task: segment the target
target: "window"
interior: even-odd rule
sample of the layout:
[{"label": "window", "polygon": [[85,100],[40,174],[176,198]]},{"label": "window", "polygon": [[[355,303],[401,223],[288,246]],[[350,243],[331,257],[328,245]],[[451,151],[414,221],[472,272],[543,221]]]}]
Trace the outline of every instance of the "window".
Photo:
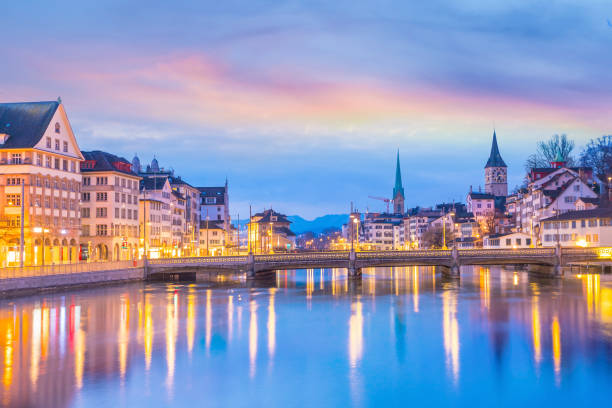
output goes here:
[{"label": "window", "polygon": [[75,162],[73,161],[71,161],[70,164],[70,171],[74,173],[76,170]]},{"label": "window", "polygon": [[519,238],[518,237],[515,241],[517,246],[520,246],[522,242],[523,241]]},{"label": "window", "polygon": [[81,217],[84,218],[90,218],[90,208],[82,208],[81,211]]},{"label": "window", "polygon": [[68,171],[68,162],[67,160],[63,160],[62,167],[63,171]]},{"label": "window", "polygon": [[83,184],[84,186],[88,186],[91,185],[91,178],[89,177],[83,177]]},{"label": "window", "polygon": [[105,192],[97,192],[96,195],[96,201],[107,201],[107,193]]},{"label": "window", "polygon": [[124,219],[126,218],[126,211],[124,207],[122,210],[121,208],[121,218]]},{"label": "window", "polygon": [[42,166],[42,155],[37,153],[36,156],[36,165],[38,166]]},{"label": "window", "polygon": [[21,153],[12,153],[11,156],[10,160],[10,164],[22,164],[22,157]]},{"label": "window", "polygon": [[108,184],[108,180],[107,177],[96,177],[96,184],[99,185],[106,185]]},{"label": "window", "polygon": [[52,166],[52,158],[50,156],[46,156],[46,166],[47,168],[51,168]]},{"label": "window", "polygon": [[213,197],[206,197],[205,199],[205,203],[208,204],[214,204],[216,203],[216,199]]},{"label": "window", "polygon": [[68,206],[67,201],[66,199],[62,199],[61,205],[62,203],[62,209],[65,209],[63,210],[67,209]]},{"label": "window", "polygon": [[100,224],[96,225],[96,235],[99,236],[107,236],[108,230],[107,225],[103,224]]},{"label": "window", "polygon": [[52,139],[49,137],[47,137],[46,140],[46,148],[51,149],[52,145]]},{"label": "window", "polygon": [[96,209],[96,218],[106,218],[107,216],[107,208],[103,207],[99,207],[97,208]]},{"label": "window", "polygon": [[82,224],[81,231],[82,236],[89,236],[90,234],[90,226],[88,225],[83,225]]},{"label": "window", "polygon": [[68,152],[68,143],[69,142],[65,141],[63,143],[63,152]]},{"label": "window", "polygon": [[55,139],[55,150],[59,151],[60,149],[60,143],[59,139]]},{"label": "window", "polygon": [[60,159],[58,158],[57,157],[54,161],[54,168],[58,170],[60,169]]},{"label": "window", "polygon": [[21,195],[19,194],[7,194],[6,197],[7,206],[21,206]]},{"label": "window", "polygon": [[599,242],[599,239],[598,234],[593,234],[593,242]]},{"label": "window", "polygon": [[126,202],[126,195],[127,194],[123,193],[121,195],[121,202],[124,203]]},{"label": "window", "polygon": [[53,201],[53,208],[55,209],[59,209],[60,203],[59,204],[60,199],[59,198],[55,198]]},{"label": "window", "polygon": [[125,185],[126,179],[121,179],[121,187],[126,187],[126,183]]},{"label": "window", "polygon": [[85,202],[89,202],[90,200],[90,193],[88,192],[84,192],[86,193],[82,193],[82,201]]},{"label": "window", "polygon": [[482,207],[481,203],[477,203],[477,208],[481,208]]},{"label": "window", "polygon": [[9,217],[7,221],[8,227],[13,228],[17,228],[21,226],[21,220],[20,216],[11,216],[13,217]]},{"label": "window", "polygon": [[511,239],[506,239],[506,246],[511,246]]},{"label": "window", "polygon": [[588,234],[586,236],[586,242],[591,242],[591,236],[592,235]]},{"label": "window", "polygon": [[55,124],[55,133],[58,133],[59,135],[60,131],[60,124],[61,123],[57,122]]},{"label": "window", "polygon": [[127,211],[127,217],[128,219],[132,219],[132,211],[133,210],[129,209]]},{"label": "window", "polygon": [[596,227],[597,225],[597,219],[589,219],[588,222],[588,226],[591,227]]},{"label": "window", "polygon": [[7,185],[20,185],[21,183],[21,179],[19,178],[7,178]]},{"label": "window", "polygon": [[572,229],[575,229],[576,227],[576,221],[574,221],[576,220],[572,221]]},{"label": "window", "polygon": [[120,216],[120,210],[119,208],[115,208],[115,218],[119,218]]},{"label": "window", "polygon": [[45,208],[50,208],[50,197],[44,197],[44,204]]},{"label": "window", "polygon": [[526,245],[529,246],[531,245],[531,238],[526,238]]}]

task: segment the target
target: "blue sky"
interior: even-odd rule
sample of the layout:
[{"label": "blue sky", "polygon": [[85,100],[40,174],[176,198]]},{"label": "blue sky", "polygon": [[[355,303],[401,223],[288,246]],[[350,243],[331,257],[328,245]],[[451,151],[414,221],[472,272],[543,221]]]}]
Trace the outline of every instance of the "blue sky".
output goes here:
[{"label": "blue sky", "polygon": [[429,205],[442,201],[463,200],[470,186],[481,186],[494,126],[497,131],[502,156],[509,166],[510,188],[522,181],[524,159],[534,150],[536,142],[555,133],[567,133],[581,148],[588,140],[612,132],[612,26],[612,3],[608,1],[439,1],[177,1],[108,1],[88,2],[64,0],[56,2],[22,1],[3,6],[0,101],[49,100],[62,97],[82,150],[103,149],[130,159],[136,151],[144,162],[156,155],[162,166],[171,167],[194,185],[221,185],[229,177],[233,216],[271,205],[280,211],[307,217],[348,211],[351,200],[361,209],[382,210],[383,204],[367,197],[392,195],[396,148],[400,149],[407,205]]}]

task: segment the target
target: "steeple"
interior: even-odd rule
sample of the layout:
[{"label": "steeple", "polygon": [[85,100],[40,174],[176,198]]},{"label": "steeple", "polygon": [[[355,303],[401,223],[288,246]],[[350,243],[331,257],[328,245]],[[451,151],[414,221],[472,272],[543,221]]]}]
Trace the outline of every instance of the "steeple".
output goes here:
[{"label": "steeple", "polygon": [[555,168],[561,168],[565,166],[566,165],[566,161],[564,158],[560,149],[557,149],[556,157],[555,157],[553,161],[550,162],[552,167]]},{"label": "steeple", "polygon": [[494,129],[493,139],[490,156],[484,168],[495,167],[507,167],[500,154],[497,142],[496,133]]},{"label": "steeple", "polygon": [[400,163],[399,154],[399,150],[398,148],[396,166],[395,184],[393,190],[393,209],[395,214],[404,214],[404,189],[402,184]]},{"label": "steeple", "polygon": [[395,198],[399,192],[403,198],[404,196],[404,191],[402,183],[400,164],[399,152],[398,148],[397,155],[396,168],[395,183],[393,191],[393,198]]}]

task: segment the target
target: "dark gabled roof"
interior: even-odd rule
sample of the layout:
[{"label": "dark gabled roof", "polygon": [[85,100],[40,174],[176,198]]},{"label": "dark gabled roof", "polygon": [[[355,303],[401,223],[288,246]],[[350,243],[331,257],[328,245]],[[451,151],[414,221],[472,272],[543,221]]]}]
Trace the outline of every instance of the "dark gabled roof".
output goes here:
[{"label": "dark gabled roof", "polygon": [[81,172],[83,173],[101,171],[114,171],[126,174],[133,176],[137,176],[136,172],[131,171],[127,171],[117,168],[112,164],[116,162],[121,162],[127,164],[131,167],[131,163],[124,158],[106,152],[100,151],[82,151],[83,156],[85,161],[95,161],[95,164],[93,168],[81,168]]},{"label": "dark gabled roof", "polygon": [[185,200],[185,198],[179,191],[173,190],[171,191],[172,195],[173,195],[177,198],[183,200]]},{"label": "dark gabled roof", "polygon": [[274,233],[281,234],[283,234],[287,236],[296,236],[296,234],[288,228],[286,227],[273,227]]},{"label": "dark gabled roof", "polygon": [[226,187],[196,187],[200,192],[200,197],[202,198],[201,203],[203,205],[207,205],[205,202],[205,198],[215,198],[215,204],[207,204],[210,205],[225,205],[225,195]]},{"label": "dark gabled roof", "polygon": [[[264,212],[255,214],[254,216],[256,217],[260,217],[262,218],[256,222],[261,223],[268,223],[272,222],[281,223],[291,223],[291,221],[287,219],[285,215],[283,214],[278,213],[272,210],[265,210]],[[277,217],[276,221],[272,221],[270,217],[275,216]]]},{"label": "dark gabled roof", "polygon": [[185,181],[179,176],[178,177],[174,176],[169,176],[168,178],[171,185],[184,185],[194,188],[190,184]]},{"label": "dark gabled roof", "polygon": [[596,209],[577,211],[571,211],[555,216],[544,219],[540,222],[551,221],[562,221],[584,219],[604,217],[612,217],[612,208],[596,208]]},{"label": "dark gabled roof", "polygon": [[492,144],[490,156],[484,168],[495,167],[507,167],[500,154],[497,143],[496,132],[494,131]]},{"label": "dark gabled roof", "polygon": [[211,220],[207,221],[205,220],[201,220],[200,223],[200,230],[204,229],[204,230],[208,229],[209,230],[214,229],[218,229],[223,230],[223,221],[215,220]]},{"label": "dark gabled roof", "polygon": [[467,195],[469,196],[473,199],[495,199],[495,196],[491,195],[493,194],[484,193],[472,192]]},{"label": "dark gabled roof", "polygon": [[32,148],[40,141],[59,105],[57,101],[50,102],[34,102],[12,103],[0,103],[0,134],[8,134],[9,137],[4,144],[0,145],[0,149],[19,148]]},{"label": "dark gabled roof", "polygon": [[140,190],[161,190],[166,182],[167,178],[163,177],[144,177],[140,182]]},{"label": "dark gabled roof", "polygon": [[600,198],[598,197],[578,197],[577,200],[580,200],[585,203],[590,204],[594,204],[598,205],[600,202]]}]

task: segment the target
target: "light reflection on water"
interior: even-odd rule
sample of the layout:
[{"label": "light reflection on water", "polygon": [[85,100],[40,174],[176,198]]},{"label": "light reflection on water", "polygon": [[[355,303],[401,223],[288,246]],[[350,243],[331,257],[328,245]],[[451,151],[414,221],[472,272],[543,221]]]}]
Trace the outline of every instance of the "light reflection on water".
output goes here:
[{"label": "light reflection on water", "polygon": [[4,300],[0,303],[0,333],[2,382],[0,403],[6,406],[159,406],[195,404],[212,406],[276,405],[367,406],[406,402],[470,404],[475,399],[505,406],[543,402],[565,405],[605,401],[612,378],[612,282],[597,275],[583,275],[562,280],[540,279],[520,272],[478,267],[465,270],[460,280],[447,279],[432,268],[405,267],[365,270],[362,282],[348,280],[343,269],[282,271],[269,281],[250,283],[228,280],[222,283],[142,284],[79,290]]}]

